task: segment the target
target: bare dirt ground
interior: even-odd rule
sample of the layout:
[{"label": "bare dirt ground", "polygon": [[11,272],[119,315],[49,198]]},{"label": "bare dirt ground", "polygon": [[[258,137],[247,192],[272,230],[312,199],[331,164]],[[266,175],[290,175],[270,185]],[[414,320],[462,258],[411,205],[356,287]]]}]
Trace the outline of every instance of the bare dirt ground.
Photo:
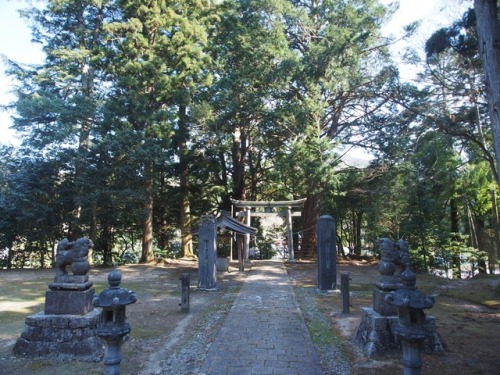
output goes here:
[{"label": "bare dirt ground", "polygon": [[[483,276],[466,280],[449,280],[429,275],[417,275],[417,287],[425,293],[435,297],[436,305],[425,313],[435,316],[439,333],[446,347],[443,354],[422,354],[422,374],[438,374],[442,375],[453,374],[500,374],[500,276]],[[373,283],[378,280],[377,262],[347,262],[339,261],[338,272],[345,271],[349,272],[351,293],[350,302],[350,316],[341,315],[342,302],[340,293],[324,296],[318,296],[323,311],[330,316],[330,321],[344,341],[342,345],[352,349],[353,374],[362,374],[385,375],[403,373],[403,368],[400,362],[400,356],[390,356],[374,360],[361,356],[351,343],[360,321],[360,308],[372,306],[372,297]],[[311,287],[316,286],[316,264],[300,263],[287,265],[288,272],[296,288]]]},{"label": "bare dirt ground", "polygon": [[[167,263],[152,265],[129,265],[117,267],[122,274],[122,287],[134,291],[139,299],[135,304],[127,306],[127,317],[132,329],[129,339],[122,345],[123,360],[121,366],[122,374],[152,374],[159,371],[158,364],[170,351],[194,334],[202,322],[225,313],[230,306],[245,277],[234,270],[229,273],[219,273],[218,278],[219,291],[205,291],[197,290],[197,262],[192,261],[174,260]],[[0,270],[0,374],[18,375],[33,374],[41,375],[94,374],[102,374],[104,366],[100,363],[84,362],[63,362],[46,359],[36,359],[15,358],[11,353],[14,343],[21,334],[26,316],[43,311],[45,291],[55,275],[54,270]],[[181,283],[180,278],[182,273],[189,273],[191,277],[191,300],[189,313],[181,312]],[[107,277],[111,268],[93,268],[90,272],[90,279],[97,294],[108,286]],[[209,329],[219,329],[215,326]]]},{"label": "bare dirt ground", "polygon": [[[218,273],[218,291],[209,292],[197,290],[197,262],[176,260],[156,265],[131,265],[117,267],[123,274],[122,287],[135,291],[138,297],[137,303],[127,306],[127,316],[132,329],[129,340],[122,346],[123,361],[121,368],[123,374],[165,374],[165,362],[172,353],[203,336],[207,347],[219,328],[246,276],[246,272],[239,275],[234,262],[229,273]],[[449,280],[427,275],[418,275],[417,285],[424,293],[435,295],[436,305],[428,312],[436,317],[438,330],[446,346],[443,354],[423,354],[423,374],[500,374],[500,276],[485,276],[468,280]],[[26,317],[43,310],[45,292],[54,275],[54,270],[0,270],[0,374],[64,375],[69,374],[102,374],[102,363],[62,362],[45,359],[14,358],[11,353],[12,347],[22,331]],[[338,272],[349,271],[351,280],[351,315],[341,315],[341,293],[315,294],[317,267],[314,262],[300,261],[286,266],[299,300],[306,294],[314,296],[321,312],[331,324],[332,329],[339,340],[336,344],[341,346],[352,363],[352,374],[392,374],[403,373],[399,356],[385,357],[374,360],[363,357],[351,342],[359,323],[361,307],[370,307],[373,284],[378,278],[376,263],[357,261],[339,262]],[[191,273],[191,308],[189,313],[182,312],[179,305],[181,298],[180,275],[185,272]],[[93,267],[90,276],[97,294],[107,286],[107,275],[111,269]],[[189,357],[189,361],[203,361],[203,353]],[[197,363],[189,364],[194,369]]]}]

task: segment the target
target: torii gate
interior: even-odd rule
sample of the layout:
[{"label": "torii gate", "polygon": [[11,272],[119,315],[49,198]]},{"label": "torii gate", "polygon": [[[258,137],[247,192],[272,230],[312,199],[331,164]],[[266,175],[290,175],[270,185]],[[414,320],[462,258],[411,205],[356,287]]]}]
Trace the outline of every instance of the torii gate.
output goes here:
[{"label": "torii gate", "polygon": [[[293,235],[292,226],[292,216],[301,216],[300,212],[292,213],[292,207],[301,207],[306,200],[304,197],[303,199],[287,201],[244,201],[231,199],[232,204],[237,208],[242,208],[244,209],[243,213],[245,217],[246,225],[251,226],[251,216],[260,217],[280,214],[278,213],[273,213],[272,208],[277,207],[286,209],[284,214],[286,222],[287,232],[287,237],[289,252],[289,261],[294,261]],[[245,258],[249,256],[250,235],[245,234],[244,250]],[[265,212],[252,212],[251,209],[255,207],[264,207]]]}]

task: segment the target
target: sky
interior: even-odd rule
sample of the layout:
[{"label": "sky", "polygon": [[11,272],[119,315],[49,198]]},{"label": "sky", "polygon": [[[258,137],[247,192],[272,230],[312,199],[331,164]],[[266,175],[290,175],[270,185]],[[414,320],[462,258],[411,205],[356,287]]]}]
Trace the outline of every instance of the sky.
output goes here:
[{"label": "sky", "polygon": [[[426,38],[439,28],[449,25],[453,20],[457,19],[472,2],[472,0],[400,0],[399,10],[384,30],[385,33],[398,35],[402,26],[415,21],[421,21],[421,26],[418,33],[409,43],[422,52]],[[26,8],[27,0],[0,0],[0,57],[4,56],[19,63],[29,64],[43,62],[43,55],[39,45],[32,44],[30,29],[24,20],[20,18],[17,10]],[[11,114],[0,110],[0,143],[9,143],[15,145],[19,143],[15,136],[15,132],[11,128]],[[5,105],[12,101],[14,97],[10,93],[12,86],[12,82],[4,73],[5,65],[0,61],[0,105]],[[398,50],[403,49],[404,44],[397,44],[393,50],[397,62]],[[411,78],[411,69],[402,73],[402,78]],[[384,3],[389,3],[393,0],[380,0]]]}]

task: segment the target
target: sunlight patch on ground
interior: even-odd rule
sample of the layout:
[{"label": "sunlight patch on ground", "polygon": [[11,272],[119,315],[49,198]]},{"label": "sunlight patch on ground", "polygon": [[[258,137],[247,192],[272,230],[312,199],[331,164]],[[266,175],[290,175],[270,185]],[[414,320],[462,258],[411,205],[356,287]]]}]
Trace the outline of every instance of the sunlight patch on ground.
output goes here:
[{"label": "sunlight patch on ground", "polygon": [[25,314],[29,314],[32,313],[32,308],[41,304],[44,302],[44,298],[35,299],[30,301],[15,301],[17,302],[9,301],[0,301],[0,312],[13,312]]}]

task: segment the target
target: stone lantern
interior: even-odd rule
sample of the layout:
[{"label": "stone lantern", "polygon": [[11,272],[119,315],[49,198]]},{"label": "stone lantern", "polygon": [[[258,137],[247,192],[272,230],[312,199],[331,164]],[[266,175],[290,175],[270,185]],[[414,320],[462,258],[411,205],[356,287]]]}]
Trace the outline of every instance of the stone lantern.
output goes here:
[{"label": "stone lantern", "polygon": [[99,295],[94,297],[92,302],[93,306],[102,308],[100,319],[96,329],[97,335],[103,339],[105,343],[105,356],[104,354],[105,375],[120,375],[120,364],[122,359],[121,352],[121,346],[126,336],[130,333],[131,329],[130,325],[126,322],[126,306],[137,301],[135,293],[119,287],[122,276],[120,272],[115,269],[108,275],[109,288],[102,291]]},{"label": "stone lantern", "polygon": [[420,375],[422,363],[420,357],[421,344],[426,339],[426,327],[425,329],[426,316],[423,310],[431,308],[435,302],[433,297],[425,295],[415,287],[416,281],[415,273],[411,269],[408,263],[405,270],[401,274],[402,287],[392,292],[385,297],[385,301],[389,304],[397,308],[398,318],[398,322],[393,328],[393,333],[402,341],[403,355],[404,375]]}]

